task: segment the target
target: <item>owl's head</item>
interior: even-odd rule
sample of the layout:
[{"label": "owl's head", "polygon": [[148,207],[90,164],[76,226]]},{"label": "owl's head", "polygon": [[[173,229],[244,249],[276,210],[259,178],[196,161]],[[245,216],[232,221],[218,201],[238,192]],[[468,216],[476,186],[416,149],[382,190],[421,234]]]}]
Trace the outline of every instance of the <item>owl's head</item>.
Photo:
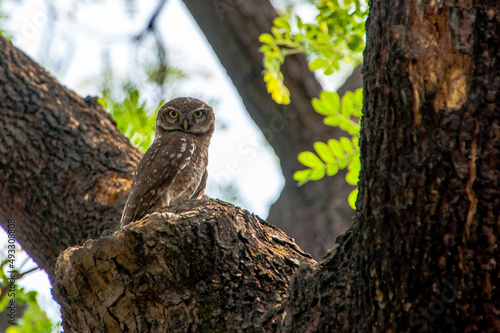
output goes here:
[{"label": "owl's head", "polygon": [[157,135],[161,135],[167,132],[180,131],[197,135],[212,135],[214,128],[215,116],[211,107],[199,99],[188,97],[179,97],[171,100],[161,107],[157,114],[156,129]]}]

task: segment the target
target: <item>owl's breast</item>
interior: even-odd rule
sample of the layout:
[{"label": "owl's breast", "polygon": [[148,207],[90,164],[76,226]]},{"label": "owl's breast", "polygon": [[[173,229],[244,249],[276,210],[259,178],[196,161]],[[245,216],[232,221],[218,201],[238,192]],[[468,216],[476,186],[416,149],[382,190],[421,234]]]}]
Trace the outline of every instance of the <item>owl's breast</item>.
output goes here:
[{"label": "owl's breast", "polygon": [[195,145],[195,149],[187,161],[186,161],[184,166],[170,186],[159,193],[160,199],[154,208],[163,208],[161,207],[176,205],[193,197],[201,182],[206,171],[208,160],[208,155],[207,150],[203,149],[203,146]]}]

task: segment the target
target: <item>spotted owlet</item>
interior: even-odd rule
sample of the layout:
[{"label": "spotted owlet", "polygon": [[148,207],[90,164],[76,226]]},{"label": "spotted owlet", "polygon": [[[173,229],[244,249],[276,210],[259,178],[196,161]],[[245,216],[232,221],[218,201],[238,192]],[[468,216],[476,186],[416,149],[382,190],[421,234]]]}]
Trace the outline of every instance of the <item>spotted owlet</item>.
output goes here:
[{"label": "spotted owlet", "polygon": [[156,136],[153,142],[142,158],[138,165],[133,179],[130,193],[121,218],[121,225],[124,226],[141,218],[145,215],[166,206],[175,205],[188,199],[201,198],[205,189],[207,178],[208,148],[214,129],[215,116],[211,107],[198,99],[181,97],[170,101],[159,109],[156,121]]}]

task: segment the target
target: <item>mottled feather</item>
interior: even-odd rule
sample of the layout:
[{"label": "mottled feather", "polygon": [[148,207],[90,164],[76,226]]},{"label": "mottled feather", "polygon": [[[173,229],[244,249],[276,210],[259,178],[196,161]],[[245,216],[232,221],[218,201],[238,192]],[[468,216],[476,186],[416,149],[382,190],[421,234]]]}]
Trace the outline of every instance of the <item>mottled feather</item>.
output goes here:
[{"label": "mottled feather", "polygon": [[[169,188],[190,159],[194,150],[185,149],[181,154],[177,148],[180,144],[179,140],[181,136],[185,137],[182,132],[175,132],[166,137],[157,137],[146,152],[138,165],[132,184],[132,190],[127,201],[127,205],[123,212],[121,222],[123,226],[145,215],[148,210],[154,206],[163,195],[165,190]],[[194,139],[187,137],[186,143],[194,146]]]}]

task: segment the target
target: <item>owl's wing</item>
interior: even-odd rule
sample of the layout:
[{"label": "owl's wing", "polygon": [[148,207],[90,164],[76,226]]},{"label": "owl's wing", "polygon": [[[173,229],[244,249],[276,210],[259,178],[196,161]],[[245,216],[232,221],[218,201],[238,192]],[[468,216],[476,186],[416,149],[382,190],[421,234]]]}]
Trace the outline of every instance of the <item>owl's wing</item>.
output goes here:
[{"label": "owl's wing", "polygon": [[209,171],[205,170],[199,185],[196,191],[191,197],[191,199],[198,199],[202,198],[203,195],[206,188],[206,185],[208,176],[208,172]]},{"label": "owl's wing", "polygon": [[161,190],[170,187],[180,172],[188,163],[195,149],[195,143],[193,138],[180,132],[173,132],[166,135],[156,138],[144,155],[138,165],[133,179],[131,193],[130,193],[121,218],[121,225],[123,226],[139,219],[143,217],[148,210],[159,200],[162,194]]}]

